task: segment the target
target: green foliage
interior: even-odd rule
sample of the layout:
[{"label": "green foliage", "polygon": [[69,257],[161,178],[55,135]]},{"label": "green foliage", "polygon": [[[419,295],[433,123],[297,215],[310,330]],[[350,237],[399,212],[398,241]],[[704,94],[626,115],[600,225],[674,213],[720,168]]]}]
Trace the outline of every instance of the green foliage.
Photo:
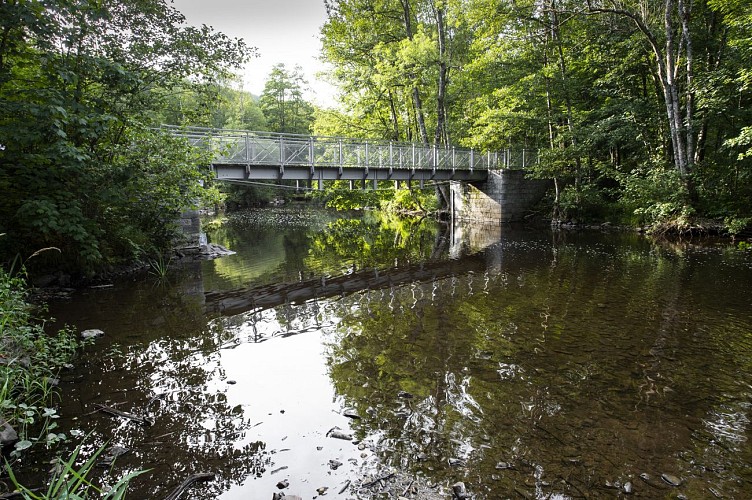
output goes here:
[{"label": "green foliage", "polygon": [[20,440],[16,445],[14,455],[38,442],[50,445],[57,441],[67,439],[65,435],[52,432],[58,426],[55,422],[57,415],[54,408],[56,393],[52,380],[56,378],[58,371],[72,360],[80,344],[71,330],[63,329],[53,334],[47,334],[44,330],[44,321],[35,316],[34,307],[29,303],[25,282],[20,276],[12,277],[4,270],[0,269],[0,415],[18,431]]},{"label": "green foliage", "polygon": [[197,102],[186,116],[198,123],[212,119],[206,104],[217,98],[219,81],[246,59],[248,52],[243,42],[203,28],[186,26],[184,17],[164,1],[87,2],[82,0],[57,0],[45,2],[34,1],[2,3],[3,42],[0,46],[0,184],[4,196],[0,200],[0,231],[9,233],[0,250],[5,259],[17,254],[28,255],[31,249],[52,246],[60,248],[60,257],[47,256],[34,263],[89,270],[103,264],[142,255],[152,247],[162,248],[173,233],[172,222],[175,214],[206,197],[197,182],[208,174],[200,171],[200,162],[189,146],[152,129],[171,109],[185,104],[174,96],[189,95]]},{"label": "green foliage", "polygon": [[276,64],[268,77],[259,103],[267,122],[268,129],[274,132],[304,134],[310,134],[313,117],[313,106],[302,98],[307,82],[303,79],[301,67],[289,71],[284,64]]},{"label": "green foliage", "polygon": [[672,169],[657,168],[636,170],[618,177],[623,186],[622,203],[630,208],[640,223],[647,223],[664,222],[680,218],[685,219],[692,214],[686,212],[687,208],[685,204],[686,197],[683,184],[677,172]]},{"label": "green foliage", "polygon": [[724,225],[729,234],[735,236],[741,233],[747,229],[752,223],[752,217],[744,217],[740,218],[732,217],[726,217],[724,220]]},{"label": "green foliage", "polygon": [[[557,179],[561,191],[550,199],[567,216],[600,218],[607,214],[630,213],[634,223],[699,216],[752,216],[749,200],[752,195],[752,93],[751,8],[744,0],[705,0],[688,4],[685,25],[679,8],[665,12],[666,4],[646,6],[630,0],[623,2],[588,1],[588,8],[601,9],[596,16],[575,1],[552,2],[479,0],[438,2],[430,0],[334,0],[327,2],[330,17],[322,29],[323,58],[335,67],[331,75],[342,91],[342,107],[316,113],[316,133],[404,140],[421,140],[420,117],[431,132],[445,116],[450,143],[485,151],[509,148],[540,150],[540,161],[531,167],[531,176]],[[671,63],[665,57],[670,36],[678,57]],[[664,64],[674,64],[669,95]],[[442,86],[441,67],[448,62],[448,85]],[[672,168],[680,172],[679,182],[667,172]],[[691,55],[682,47],[691,41]],[[677,105],[666,107],[675,94]],[[440,34],[450,33],[442,46]]]}]

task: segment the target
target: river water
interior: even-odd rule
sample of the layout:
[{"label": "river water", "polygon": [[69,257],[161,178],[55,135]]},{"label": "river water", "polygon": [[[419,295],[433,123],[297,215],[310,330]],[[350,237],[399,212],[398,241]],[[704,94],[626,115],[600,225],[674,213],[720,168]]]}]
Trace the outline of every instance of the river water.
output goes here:
[{"label": "river water", "polygon": [[[209,238],[238,253],[221,259],[175,265],[165,280],[150,276],[79,292],[69,301],[50,304],[58,323],[105,330],[106,335],[86,348],[74,371],[63,374],[60,430],[86,435],[85,453],[107,443],[129,449],[108,469],[98,469],[106,484],[133,470],[150,469],[131,483],[130,498],[164,498],[192,473],[214,472],[215,480],[194,484],[182,498],[269,499],[277,491],[309,498],[449,498],[457,481],[476,499],[609,497],[670,498],[752,498],[752,254],[724,246],[657,243],[633,234],[557,232],[524,228],[450,228],[426,221],[403,221],[371,215],[343,218],[322,212],[288,209],[239,213]],[[96,411],[96,403],[154,419],[151,427]],[[28,463],[28,473],[44,466]]]}]

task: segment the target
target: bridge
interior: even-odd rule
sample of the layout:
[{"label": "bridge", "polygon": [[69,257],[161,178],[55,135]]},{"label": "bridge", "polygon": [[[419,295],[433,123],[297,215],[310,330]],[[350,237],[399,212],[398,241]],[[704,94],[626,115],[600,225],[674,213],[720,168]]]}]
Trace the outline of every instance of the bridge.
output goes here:
[{"label": "bridge", "polygon": [[473,149],[447,148],[410,143],[237,130],[168,126],[164,128],[174,135],[187,139],[191,145],[212,151],[212,166],[217,179],[233,181],[266,180],[281,181],[285,180],[304,181],[310,186],[314,180],[322,190],[325,181],[342,180],[361,181],[364,188],[370,180],[375,188],[378,181],[392,180],[423,183],[427,181],[454,181],[481,182],[487,179],[490,171],[505,169],[523,169],[537,163],[537,153],[529,150],[489,152],[482,153]]}]

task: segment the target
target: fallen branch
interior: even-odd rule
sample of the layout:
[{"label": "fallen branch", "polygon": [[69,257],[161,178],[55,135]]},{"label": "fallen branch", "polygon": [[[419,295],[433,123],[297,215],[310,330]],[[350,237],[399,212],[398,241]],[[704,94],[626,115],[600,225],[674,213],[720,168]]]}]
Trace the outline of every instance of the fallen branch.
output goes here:
[{"label": "fallen branch", "polygon": [[111,407],[96,403],[95,402],[94,407],[103,412],[112,415],[126,418],[147,426],[154,425],[154,420],[144,416],[141,416],[121,411]]},{"label": "fallen branch", "polygon": [[350,486],[351,482],[350,480],[347,480],[344,486],[340,489],[338,494],[343,494],[347,489]]},{"label": "fallen branch", "polygon": [[185,490],[187,490],[193,483],[213,480],[215,477],[215,473],[196,473],[198,474],[193,474],[187,478],[174,490],[164,499],[167,500],[178,500]]},{"label": "fallen branch", "polygon": [[387,480],[391,478],[395,475],[394,473],[390,473],[386,475],[363,485],[363,487],[369,488],[383,481]]}]

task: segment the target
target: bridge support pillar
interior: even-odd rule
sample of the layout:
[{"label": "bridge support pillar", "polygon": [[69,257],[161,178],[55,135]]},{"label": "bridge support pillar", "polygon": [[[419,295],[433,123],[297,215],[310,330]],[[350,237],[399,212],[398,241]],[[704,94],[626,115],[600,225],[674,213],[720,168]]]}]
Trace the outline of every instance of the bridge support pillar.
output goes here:
[{"label": "bridge support pillar", "polygon": [[450,182],[450,208],[452,218],[457,220],[474,221],[489,223],[521,222],[534,206],[540,201],[551,184],[550,180],[529,179],[525,178],[526,171],[505,169],[489,171],[488,178],[485,182],[476,185],[454,181]]},{"label": "bridge support pillar", "polygon": [[179,220],[182,230],[182,234],[184,242],[180,248],[197,248],[206,243],[201,239],[206,237],[202,236],[199,212],[197,209],[188,209],[183,212]]}]

